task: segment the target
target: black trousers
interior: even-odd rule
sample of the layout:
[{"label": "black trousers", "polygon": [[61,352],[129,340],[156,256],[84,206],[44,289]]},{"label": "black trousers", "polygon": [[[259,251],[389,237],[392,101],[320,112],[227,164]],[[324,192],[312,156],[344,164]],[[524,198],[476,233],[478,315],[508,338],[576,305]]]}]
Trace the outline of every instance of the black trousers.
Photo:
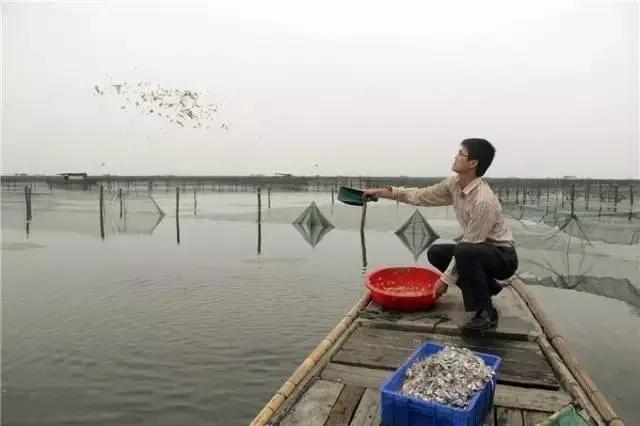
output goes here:
[{"label": "black trousers", "polygon": [[429,262],[443,273],[454,256],[459,277],[457,283],[462,292],[465,311],[475,311],[491,307],[491,297],[499,292],[500,286],[494,279],[507,279],[516,272],[518,265],[518,259],[516,251],[513,247],[501,247],[486,243],[462,243],[454,244],[440,244],[431,246],[428,250],[427,255]]}]

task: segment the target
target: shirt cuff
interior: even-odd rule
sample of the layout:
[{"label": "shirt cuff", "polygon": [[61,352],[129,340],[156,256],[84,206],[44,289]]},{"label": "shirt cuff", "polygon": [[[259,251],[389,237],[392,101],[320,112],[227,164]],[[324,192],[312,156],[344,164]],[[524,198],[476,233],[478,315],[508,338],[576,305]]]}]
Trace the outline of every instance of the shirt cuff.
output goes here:
[{"label": "shirt cuff", "polygon": [[449,285],[455,285],[458,279],[458,275],[456,265],[455,258],[452,258],[448,266],[441,276],[440,279],[444,282]]},{"label": "shirt cuff", "polygon": [[400,188],[399,187],[389,186],[389,187],[391,191],[392,199],[397,200],[400,192]]},{"label": "shirt cuff", "polygon": [[457,277],[455,277],[446,273],[443,273],[440,278],[442,281],[448,285],[455,285],[457,281]]}]

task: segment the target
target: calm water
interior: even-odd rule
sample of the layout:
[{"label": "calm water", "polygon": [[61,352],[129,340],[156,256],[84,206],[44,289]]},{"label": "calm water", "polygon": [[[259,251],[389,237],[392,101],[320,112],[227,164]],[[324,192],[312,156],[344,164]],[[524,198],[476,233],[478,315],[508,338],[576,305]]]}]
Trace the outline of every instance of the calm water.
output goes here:
[{"label": "calm water", "polygon": [[[147,424],[151,425],[204,424],[247,424],[295,368],[363,293],[362,278],[365,271],[391,264],[416,264],[412,254],[393,233],[415,209],[386,201],[370,205],[366,233],[366,268],[358,228],[361,210],[336,203],[332,210],[329,193],[272,194],[272,209],[263,195],[263,222],[259,239],[255,193],[199,193],[196,207],[192,193],[181,194],[180,244],[177,240],[174,193],[154,193],[154,197],[167,215],[159,221],[152,202],[141,195],[128,199],[126,221],[120,221],[118,200],[107,194],[103,241],[100,236],[97,194],[60,192],[33,196],[33,219],[26,234],[23,194],[2,193],[2,424]],[[561,238],[542,242],[549,229],[529,224],[513,223],[524,271],[545,277],[550,269],[612,278],[605,297],[578,291],[536,286],[531,287],[597,383],[629,424],[640,423],[640,372],[638,360],[640,356],[640,250],[638,246],[617,246],[596,243],[585,252]],[[335,227],[313,248],[290,223],[314,200]],[[453,238],[458,230],[453,214],[447,209],[420,209],[444,241]],[[416,263],[426,266],[424,254]]]}]

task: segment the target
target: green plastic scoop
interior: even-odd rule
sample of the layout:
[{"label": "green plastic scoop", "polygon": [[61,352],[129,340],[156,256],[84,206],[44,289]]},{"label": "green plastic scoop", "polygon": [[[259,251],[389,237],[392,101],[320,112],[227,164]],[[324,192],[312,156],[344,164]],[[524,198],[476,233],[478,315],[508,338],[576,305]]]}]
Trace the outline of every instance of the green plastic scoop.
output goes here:
[{"label": "green plastic scoop", "polygon": [[[340,187],[338,193],[338,200],[348,205],[361,206],[365,203],[365,196],[363,191],[357,189],[346,187]],[[367,197],[367,201],[377,201],[377,197]]]}]

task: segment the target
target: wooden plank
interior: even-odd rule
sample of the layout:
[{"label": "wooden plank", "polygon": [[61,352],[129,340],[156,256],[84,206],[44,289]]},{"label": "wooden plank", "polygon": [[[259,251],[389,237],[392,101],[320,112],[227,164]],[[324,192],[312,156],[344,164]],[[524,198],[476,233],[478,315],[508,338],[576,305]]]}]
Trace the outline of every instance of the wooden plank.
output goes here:
[{"label": "wooden plank", "polygon": [[369,388],[365,390],[363,395],[357,408],[352,421],[351,421],[350,426],[379,426],[381,421],[380,402],[380,394],[378,390]]},{"label": "wooden plank", "polygon": [[373,369],[362,367],[353,366],[335,363],[329,363],[321,373],[321,378],[338,382],[345,384],[365,387],[368,388],[379,389],[382,384],[392,373],[392,371],[380,369]]},{"label": "wooden plank", "polygon": [[325,423],[343,387],[340,383],[322,380],[318,380],[312,385],[282,421],[280,424],[283,426],[304,425],[323,426]]},{"label": "wooden plank", "polygon": [[[535,343],[527,342],[533,344],[528,348],[515,348],[503,347],[497,342],[490,346],[481,345],[482,341],[474,340],[466,340],[451,336],[435,335],[423,335],[424,340],[414,336],[411,340],[404,340],[409,336],[399,336],[397,344],[392,344],[393,340],[384,337],[380,338],[375,337],[374,333],[360,333],[352,337],[345,342],[344,347],[353,349],[362,348],[381,348],[393,350],[403,350],[411,352],[417,348],[426,341],[433,341],[438,343],[464,347],[476,352],[489,353],[500,357],[507,360],[511,359],[518,360],[519,363],[548,364],[538,347]],[[362,330],[367,327],[361,327]],[[415,333],[406,333],[410,335]]]},{"label": "wooden plank", "polygon": [[483,421],[483,426],[495,426],[495,408],[492,406],[487,414],[487,415],[484,422]]},{"label": "wooden plank", "polygon": [[521,411],[519,410],[498,407],[495,409],[496,415],[496,426],[524,426],[524,421],[523,416]]},{"label": "wooden plank", "polygon": [[517,341],[497,339],[480,335],[473,335],[459,336],[431,333],[404,331],[370,327],[365,325],[354,332],[348,340],[351,342],[357,342],[363,344],[373,344],[377,345],[407,348],[414,349],[422,343],[428,340],[432,340],[445,343],[483,348],[512,349],[524,349],[537,352],[542,353],[537,343],[528,341]]},{"label": "wooden plank", "polygon": [[558,391],[524,388],[505,385],[497,385],[494,401],[494,405],[506,408],[511,408],[527,410],[531,410],[552,413],[561,409],[572,402],[572,399],[568,393],[562,391]]},{"label": "wooden plank", "polygon": [[[402,327],[415,331],[434,332],[438,331],[445,334],[461,334],[461,327],[464,321],[464,311],[461,292],[457,287],[452,287],[435,305],[428,310],[404,313],[386,311],[376,304],[371,302],[362,318],[394,328]],[[503,338],[526,340],[533,340],[542,331],[527,308],[509,285],[492,300],[500,315],[500,320],[495,328],[482,333]]]},{"label": "wooden plank", "polygon": [[352,385],[345,385],[342,390],[326,421],[325,426],[342,426],[349,423],[366,388]]},{"label": "wooden plank", "polygon": [[[347,342],[334,356],[331,362],[364,367],[394,370],[400,366],[414,351],[408,349],[368,346],[354,347]],[[530,387],[538,387],[550,389],[558,389],[559,385],[549,365],[542,359],[537,363],[522,362],[516,359],[505,358],[502,363],[498,373],[498,382],[508,384],[515,384]]]},{"label": "wooden plank", "polygon": [[546,413],[537,411],[523,411],[524,426],[533,426],[537,425],[547,419],[550,415],[550,413]]},{"label": "wooden plank", "polygon": [[[365,327],[360,327],[345,342],[342,349],[334,358],[334,362],[340,362],[353,365],[361,364],[365,367],[395,369],[421,344],[427,340],[467,347],[478,352],[491,353],[502,357],[503,361],[499,375],[499,382],[510,384],[516,384],[553,389],[558,389],[559,385],[549,363],[543,355],[537,343],[505,341],[481,336],[448,336],[436,334],[395,331]],[[353,360],[353,353],[363,355],[365,359]]]},{"label": "wooden plank", "polygon": [[[415,322],[399,320],[395,321],[381,321],[359,318],[358,322],[363,325],[368,327],[417,332],[434,333],[452,335],[460,335],[464,332],[459,325],[453,322],[449,321],[434,324],[423,324],[419,322]],[[500,329],[491,329],[480,332],[468,333],[483,336],[515,341],[535,341],[539,334],[538,332],[527,330],[520,330],[504,327]]]},{"label": "wooden plank", "polygon": [[[499,407],[526,410],[532,410],[550,413],[556,412],[572,402],[571,396],[563,391],[558,391],[517,387],[502,384],[498,384],[495,391],[494,405]],[[324,379],[338,381],[346,385],[361,386],[377,390],[392,373],[388,370],[375,369],[334,363],[329,363],[320,375]]]}]

